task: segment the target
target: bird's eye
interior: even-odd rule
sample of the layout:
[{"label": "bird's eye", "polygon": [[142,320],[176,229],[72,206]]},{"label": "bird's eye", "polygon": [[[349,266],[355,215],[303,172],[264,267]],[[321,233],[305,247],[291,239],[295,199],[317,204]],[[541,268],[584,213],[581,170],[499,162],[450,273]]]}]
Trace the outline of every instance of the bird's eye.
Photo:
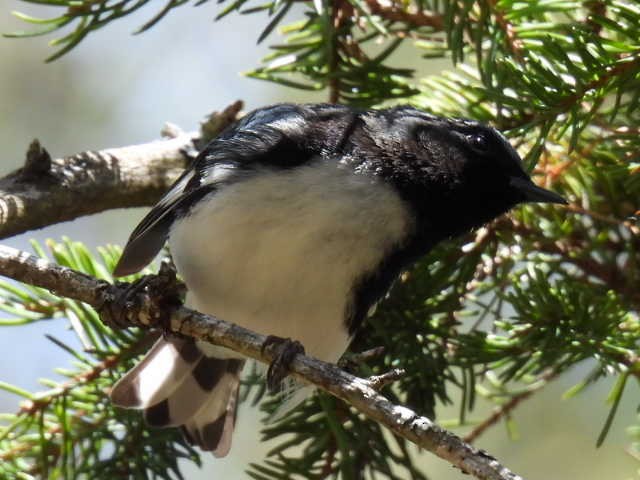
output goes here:
[{"label": "bird's eye", "polygon": [[467,141],[471,148],[480,153],[485,153],[488,151],[489,145],[488,141],[485,135],[479,134],[470,134],[466,136]]}]

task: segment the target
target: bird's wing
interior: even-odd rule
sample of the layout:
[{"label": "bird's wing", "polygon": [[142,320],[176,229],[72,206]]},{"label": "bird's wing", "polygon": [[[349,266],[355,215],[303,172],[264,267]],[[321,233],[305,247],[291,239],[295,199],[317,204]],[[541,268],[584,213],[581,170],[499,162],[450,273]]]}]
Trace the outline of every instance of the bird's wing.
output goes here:
[{"label": "bird's wing", "polygon": [[178,216],[186,214],[195,203],[207,194],[214,194],[219,187],[238,179],[259,165],[277,168],[289,168],[305,162],[315,153],[305,147],[304,136],[309,116],[317,113],[296,105],[283,104],[254,111],[211,142],[198,156],[187,170],[180,176],[169,190],[144,218],[132,233],[114,272],[115,277],[136,273],[152,261],[166,241],[173,223]]}]

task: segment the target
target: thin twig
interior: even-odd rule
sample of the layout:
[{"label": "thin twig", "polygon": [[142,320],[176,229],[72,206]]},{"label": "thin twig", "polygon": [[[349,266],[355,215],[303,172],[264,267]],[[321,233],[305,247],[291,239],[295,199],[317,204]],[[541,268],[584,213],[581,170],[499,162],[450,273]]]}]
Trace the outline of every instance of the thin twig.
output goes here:
[{"label": "thin twig", "polygon": [[331,10],[331,26],[330,41],[328,45],[328,60],[327,64],[329,72],[329,76],[328,85],[329,95],[328,99],[329,103],[336,103],[340,101],[341,82],[340,81],[340,52],[342,39],[338,32],[349,21],[353,18],[354,9],[350,3],[344,0],[334,0]]},{"label": "thin twig", "polygon": [[501,28],[505,35],[505,43],[517,61],[522,63],[524,59],[523,54],[523,50],[524,50],[522,41],[517,37],[514,25],[507,19],[504,13],[497,4],[497,0],[492,0],[488,2],[497,23]]},{"label": "thin twig", "polygon": [[367,378],[370,387],[377,391],[381,391],[384,387],[398,380],[403,377],[406,373],[405,369],[396,368],[391,370],[380,375],[371,376]]},{"label": "thin twig", "polygon": [[[587,249],[586,239],[567,236],[561,239],[555,239],[538,236],[532,244],[536,251],[562,256],[563,262],[570,263],[577,267],[587,275],[600,280],[614,290],[626,296],[636,307],[640,306],[640,292],[630,280],[627,272],[621,269],[614,263],[604,263],[589,255],[579,254]],[[510,218],[510,230],[526,238],[533,238],[537,233],[524,223]],[[624,252],[623,243],[618,243],[620,253]]]},{"label": "thin twig", "polygon": [[[367,380],[353,376],[335,366],[307,356],[297,355],[291,365],[292,375],[300,380],[314,385],[348,403],[373,420],[385,426],[398,435],[446,460],[463,471],[480,479],[501,480],[522,480],[520,476],[513,473],[487,453],[464,442],[457,436],[424,417],[403,406],[395,405],[372,388]],[[87,303],[99,310],[118,308],[121,302],[115,302],[127,288],[123,286],[115,286],[74,270],[56,265],[10,247],[0,246],[0,271],[7,277],[47,289],[56,294]],[[216,318],[182,307],[176,307],[164,327],[174,332],[229,348],[251,358],[267,363],[272,361],[272,354],[269,349],[263,350],[266,337]],[[130,310],[121,312],[134,327],[149,328],[166,314],[166,305],[146,294],[142,294],[136,313]]]},{"label": "thin twig", "polygon": [[534,388],[513,396],[509,401],[493,410],[495,411],[462,438],[464,441],[472,444],[484,433],[491,427],[495,425],[501,419],[510,415],[512,411],[524,401],[532,396],[536,392],[540,390],[549,383],[549,381],[557,376],[557,372],[550,371],[542,376],[540,379],[542,382]]},{"label": "thin twig", "polygon": [[626,227],[633,235],[640,235],[640,225],[635,224],[629,220],[625,220],[609,216],[590,209],[584,208],[576,204],[571,204],[564,207],[575,213],[587,215],[597,220],[613,225],[620,225]]},{"label": "thin twig", "polygon": [[355,353],[349,353],[342,358],[341,361],[344,360],[347,362],[357,364],[365,364],[370,360],[384,355],[385,351],[385,346],[378,346],[361,352]]},{"label": "thin twig", "polygon": [[399,2],[387,2],[383,3],[376,0],[366,0],[366,3],[371,13],[379,16],[385,19],[399,22],[403,22],[415,27],[432,27],[434,31],[441,31],[444,27],[444,20],[442,15],[422,10],[409,11]]}]

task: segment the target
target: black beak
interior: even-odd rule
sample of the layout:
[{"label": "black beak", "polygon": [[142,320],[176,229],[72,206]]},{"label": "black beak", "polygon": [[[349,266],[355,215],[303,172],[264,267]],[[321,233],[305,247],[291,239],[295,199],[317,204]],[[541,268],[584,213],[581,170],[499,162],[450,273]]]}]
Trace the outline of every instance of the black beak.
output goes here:
[{"label": "black beak", "polygon": [[561,196],[549,190],[547,190],[536,185],[529,179],[517,177],[511,177],[510,181],[510,185],[524,195],[525,202],[557,203],[560,204],[568,204],[568,202]]}]

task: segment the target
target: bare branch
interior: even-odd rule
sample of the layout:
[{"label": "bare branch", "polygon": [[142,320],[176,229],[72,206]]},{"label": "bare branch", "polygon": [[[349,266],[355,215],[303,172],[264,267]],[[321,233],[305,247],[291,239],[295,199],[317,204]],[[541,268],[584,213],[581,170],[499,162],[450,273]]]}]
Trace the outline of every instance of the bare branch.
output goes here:
[{"label": "bare branch", "polygon": [[[372,388],[369,380],[356,377],[335,366],[307,356],[297,355],[291,365],[292,375],[305,382],[312,384],[352,405],[371,419],[381,423],[398,435],[446,460],[463,471],[480,479],[501,480],[523,480],[520,476],[511,472],[490,455],[462,441],[459,437],[403,406],[395,405]],[[114,285],[70,269],[53,264],[24,252],[0,245],[0,271],[7,277],[47,289],[56,294],[84,302],[101,311],[121,308],[116,300],[121,297],[126,287]],[[208,316],[184,307],[177,307],[171,314],[165,327],[174,332],[226,347],[252,358],[266,363],[272,361],[272,351],[262,349],[266,337],[214,317]],[[141,292],[142,299],[135,310],[121,313],[134,325],[144,328],[157,325],[166,311],[166,303],[162,304],[154,297]]]},{"label": "bare branch", "polygon": [[379,346],[361,352],[355,353],[347,353],[340,359],[339,364],[340,367],[346,367],[350,364],[355,364],[357,365],[364,364],[373,359],[383,356],[385,353],[385,346]]},{"label": "bare branch", "polygon": [[242,102],[236,102],[218,114],[214,115],[203,124],[203,133],[180,133],[173,138],[138,145],[95,151],[88,151],[64,158],[52,159],[36,140],[30,145],[24,167],[0,179],[0,238],[4,238],[64,221],[110,209],[152,205],[167,189],[186,165],[192,152],[196,151],[200,137],[211,138],[235,119],[242,106]]}]

